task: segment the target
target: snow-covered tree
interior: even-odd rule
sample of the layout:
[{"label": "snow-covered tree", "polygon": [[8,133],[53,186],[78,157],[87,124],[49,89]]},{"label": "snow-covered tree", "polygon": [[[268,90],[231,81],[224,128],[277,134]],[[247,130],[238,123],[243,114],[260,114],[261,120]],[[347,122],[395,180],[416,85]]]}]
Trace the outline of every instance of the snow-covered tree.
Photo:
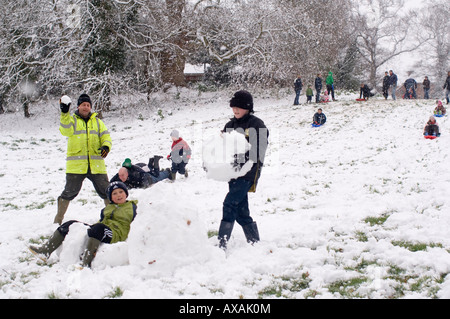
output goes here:
[{"label": "snow-covered tree", "polygon": [[362,0],[358,1],[354,1],[353,18],[354,28],[358,41],[359,52],[367,68],[370,86],[375,87],[379,84],[378,77],[378,69],[392,59],[404,53],[415,51],[424,41],[418,41],[418,37],[410,37],[415,31],[417,13],[415,11],[407,10],[403,0]]},{"label": "snow-covered tree", "polygon": [[444,83],[450,68],[450,3],[445,0],[434,0],[426,4],[425,9],[422,13],[421,18],[422,33],[420,36],[427,41],[425,46],[421,50],[421,55],[420,66],[429,71],[425,73],[433,77],[439,91]]},{"label": "snow-covered tree", "polygon": [[266,1],[246,0],[248,1],[216,1],[214,6],[210,1],[204,5],[198,19],[196,30],[197,41],[201,43],[208,53],[210,57],[218,63],[223,64],[233,61],[236,65],[233,76],[238,83],[253,83],[262,86],[271,86],[275,84],[290,85],[294,77],[301,74],[312,79],[317,73],[323,70],[329,70],[335,64],[340,52],[347,46],[348,30],[349,2],[345,0],[331,1],[323,1],[323,5],[317,6],[316,1],[271,0]]}]

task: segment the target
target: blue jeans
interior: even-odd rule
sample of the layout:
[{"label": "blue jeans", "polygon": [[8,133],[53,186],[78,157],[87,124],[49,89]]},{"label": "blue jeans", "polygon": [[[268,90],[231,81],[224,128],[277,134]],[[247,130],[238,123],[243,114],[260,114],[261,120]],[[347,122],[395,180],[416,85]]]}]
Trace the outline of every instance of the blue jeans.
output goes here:
[{"label": "blue jeans", "polygon": [[301,90],[297,90],[296,92],[296,96],[294,101],[294,105],[299,105],[299,99],[301,92]]},{"label": "blue jeans", "polygon": [[392,95],[391,93],[393,100],[396,100],[396,93],[397,85],[392,85]]},{"label": "blue jeans", "polygon": [[429,95],[430,89],[428,89],[424,88],[424,99],[429,99]]},{"label": "blue jeans", "polygon": [[447,89],[446,91],[446,95],[447,105],[450,101],[450,97],[449,99],[450,92],[450,89]]},{"label": "blue jeans", "polygon": [[159,172],[159,176],[158,177],[152,176],[154,175],[149,174],[152,181],[152,184],[154,184],[165,179],[169,178],[169,172],[166,170]]},{"label": "blue jeans", "polygon": [[242,226],[247,225],[253,222],[252,216],[250,218],[250,213],[248,205],[248,192],[253,184],[252,182],[241,178],[229,181],[229,191],[224,201],[223,206],[223,216],[222,220],[228,222],[232,223],[236,221]]}]

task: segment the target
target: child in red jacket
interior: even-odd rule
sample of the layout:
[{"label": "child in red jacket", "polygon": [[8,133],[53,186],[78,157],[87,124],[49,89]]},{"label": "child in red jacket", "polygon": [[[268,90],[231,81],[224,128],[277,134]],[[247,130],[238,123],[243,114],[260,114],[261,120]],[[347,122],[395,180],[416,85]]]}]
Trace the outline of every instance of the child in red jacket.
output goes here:
[{"label": "child in red jacket", "polygon": [[177,172],[186,176],[184,177],[188,177],[188,173],[186,169],[188,162],[191,157],[191,150],[187,142],[182,139],[179,134],[178,130],[173,130],[170,135],[173,141],[172,145],[171,152],[167,157],[167,159],[172,160],[172,164],[171,173],[172,181],[175,181]]}]

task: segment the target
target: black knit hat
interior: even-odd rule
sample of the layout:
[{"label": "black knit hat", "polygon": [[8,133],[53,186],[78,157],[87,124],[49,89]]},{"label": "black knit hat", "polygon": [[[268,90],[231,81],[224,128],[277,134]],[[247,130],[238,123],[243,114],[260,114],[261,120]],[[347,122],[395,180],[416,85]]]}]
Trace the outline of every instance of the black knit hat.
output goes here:
[{"label": "black knit hat", "polygon": [[242,109],[249,110],[253,113],[253,97],[248,91],[242,90],[235,93],[230,101],[230,107],[237,107]]},{"label": "black knit hat", "polygon": [[90,98],[87,94],[83,93],[83,95],[82,93],[78,99],[77,103],[77,107],[81,105],[83,102],[87,102],[90,103],[90,104],[92,108],[92,103]]},{"label": "black knit hat", "polygon": [[115,189],[119,188],[123,189],[126,194],[127,198],[128,196],[128,190],[126,186],[123,182],[117,181],[110,183],[106,191],[109,201],[113,203],[112,198],[112,193]]}]

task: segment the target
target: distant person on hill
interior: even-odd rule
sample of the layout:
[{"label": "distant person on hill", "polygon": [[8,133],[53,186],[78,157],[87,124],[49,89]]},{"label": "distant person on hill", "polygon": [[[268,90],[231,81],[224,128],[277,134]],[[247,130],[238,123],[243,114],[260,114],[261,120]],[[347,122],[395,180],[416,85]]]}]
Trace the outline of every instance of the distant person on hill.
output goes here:
[{"label": "distant person on hill", "polygon": [[374,96],[374,95],[371,91],[371,90],[367,84],[362,83],[360,87],[360,99],[365,98],[363,99],[368,100],[369,98]]},{"label": "distant person on hill", "polygon": [[326,89],[323,94],[323,95],[320,96],[320,101],[321,103],[325,103],[329,102],[329,97],[328,92]]},{"label": "distant person on hill", "polygon": [[382,88],[383,94],[386,100],[388,98],[388,94],[390,85],[390,78],[387,71],[386,71],[383,80]]},{"label": "distant person on hill", "polygon": [[321,95],[323,85],[322,82],[321,74],[319,73],[316,78],[315,81],[316,99],[316,103],[319,103],[320,101],[320,93]]},{"label": "distant person on hill", "polygon": [[294,82],[294,87],[296,95],[294,102],[294,105],[299,105],[299,97],[300,97],[303,85],[302,80],[300,74]]},{"label": "distant person on hill", "polygon": [[437,101],[436,102],[437,105],[434,111],[434,114],[437,115],[445,115],[446,113],[446,109],[443,105],[443,103],[439,100]]},{"label": "distant person on hill", "polygon": [[396,74],[392,71],[394,70],[390,70],[389,72],[390,76],[390,85],[392,88],[391,97],[392,95],[393,100],[396,100],[396,91],[398,82],[398,78]]},{"label": "distant person on hill", "polygon": [[433,136],[438,137],[440,136],[439,127],[436,120],[434,116],[430,116],[429,120],[426,125],[424,129],[424,136]]},{"label": "distant person on hill", "polygon": [[312,103],[313,91],[310,84],[309,86],[308,84],[308,87],[306,91],[307,101],[307,103]]},{"label": "distant person on hill", "polygon": [[446,90],[446,95],[447,105],[449,104],[450,100],[450,72],[449,70],[447,78],[443,87],[444,90]]},{"label": "distant person on hill", "polygon": [[330,71],[326,79],[326,84],[328,92],[329,95],[331,93],[332,100],[335,101],[334,80],[333,75],[334,74]]},{"label": "distant person on hill", "polygon": [[318,125],[322,125],[326,123],[326,117],[321,108],[319,108],[317,112],[314,114],[313,119],[313,124]]},{"label": "distant person on hill", "polygon": [[405,93],[404,98],[407,99],[416,99],[417,97],[416,92],[417,86],[417,82],[412,78],[410,78],[406,80],[404,84],[405,89]]},{"label": "distant person on hill", "polygon": [[429,94],[431,86],[431,83],[427,76],[425,76],[423,83],[422,82],[424,93],[424,99],[429,99]]}]

